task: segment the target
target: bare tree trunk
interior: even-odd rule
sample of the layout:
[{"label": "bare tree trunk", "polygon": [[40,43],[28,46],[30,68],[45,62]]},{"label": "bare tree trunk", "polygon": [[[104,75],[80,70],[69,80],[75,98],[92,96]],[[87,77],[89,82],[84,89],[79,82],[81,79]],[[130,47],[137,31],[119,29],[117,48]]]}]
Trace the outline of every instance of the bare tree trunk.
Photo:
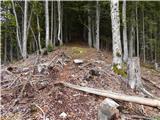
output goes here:
[{"label": "bare tree trunk", "polygon": [[139,36],[138,23],[138,15],[137,10],[138,12],[137,8],[138,10],[137,5],[137,1],[136,3],[136,28],[137,40],[137,57],[139,57]]},{"label": "bare tree trunk", "polygon": [[134,34],[133,36],[134,32],[134,28],[132,23],[130,33],[130,40],[129,49],[130,57],[133,57],[133,46]]},{"label": "bare tree trunk", "polygon": [[122,15],[123,29],[123,48],[124,54],[123,58],[124,62],[127,62],[128,56],[128,46],[127,35],[127,31],[126,18],[126,0],[123,0],[123,6]]},{"label": "bare tree trunk", "polygon": [[56,3],[54,3],[54,47],[56,44],[57,32],[57,14],[56,7]]},{"label": "bare tree trunk", "polygon": [[45,25],[46,29],[46,41],[45,39],[46,44],[46,48],[48,48],[49,42],[49,15],[48,4],[48,0],[45,0],[45,23],[46,27]]},{"label": "bare tree trunk", "polygon": [[25,1],[24,15],[24,24],[23,29],[24,27],[23,32],[23,58],[26,59],[27,57],[27,17],[28,5],[28,1]]},{"label": "bare tree trunk", "polygon": [[55,1],[51,1],[51,31],[50,36],[51,34],[50,39],[51,37],[50,41],[51,39],[51,43],[53,46],[53,2]]},{"label": "bare tree trunk", "polygon": [[41,36],[40,31],[39,18],[37,14],[37,21],[38,33],[38,43],[40,51],[42,50],[41,43]]},{"label": "bare tree trunk", "polygon": [[99,52],[100,47],[99,43],[100,45],[99,35],[99,31],[100,17],[100,6],[98,1],[96,1],[97,5],[96,3],[96,48]]},{"label": "bare tree trunk", "polygon": [[20,30],[19,25],[17,15],[15,8],[15,6],[13,0],[11,0],[13,9],[14,17],[15,15],[16,25],[16,35],[18,44],[20,51],[21,56],[23,53],[21,43],[20,36],[20,32],[19,28]]},{"label": "bare tree trunk", "polygon": [[57,23],[56,25],[57,21],[57,16],[56,12],[57,14],[56,9],[56,2],[54,2],[54,43],[53,41],[54,46],[55,46],[57,35]]},{"label": "bare tree trunk", "polygon": [[63,45],[63,31],[62,27],[63,23],[63,1],[61,4],[61,17],[60,15],[61,19],[61,22],[60,20],[61,25],[60,23],[61,33],[61,41],[62,41],[61,45]]},{"label": "bare tree trunk", "polygon": [[[7,59],[7,33],[5,31],[5,36],[4,40],[5,38],[4,45],[4,63],[6,63]],[[7,29],[6,26],[5,28]]]},{"label": "bare tree trunk", "polygon": [[32,13],[32,9],[31,12],[28,23],[27,30],[27,39],[28,37],[30,27],[31,29],[31,25]]},{"label": "bare tree trunk", "polygon": [[10,60],[12,63],[13,59],[13,44],[12,46],[13,43],[11,33],[10,35]]},{"label": "bare tree trunk", "polygon": [[152,40],[151,42],[152,38],[152,31],[153,33],[152,29],[152,27],[150,31],[149,30],[150,34],[149,32],[151,38],[149,39],[151,39],[149,43],[150,45],[150,51],[149,49],[150,55],[150,59],[152,63],[153,57],[153,53]]},{"label": "bare tree trunk", "polygon": [[34,32],[32,28],[31,27],[31,31],[36,45],[36,52],[38,49],[38,43]]},{"label": "bare tree trunk", "polygon": [[137,88],[142,87],[141,76],[140,61],[138,57],[131,57],[133,58],[129,58],[128,61],[128,68],[127,73],[128,71],[127,75],[128,73],[128,82],[131,88],[133,89]]},{"label": "bare tree trunk", "polygon": [[62,33],[60,32],[62,32],[61,27],[62,27],[61,24],[61,5],[60,0],[57,1],[58,9],[58,41],[60,42],[60,46],[63,45],[62,39],[61,36]]},{"label": "bare tree trunk", "polygon": [[92,47],[92,43],[91,30],[91,19],[90,12],[90,8],[88,8],[88,43],[89,47]]},{"label": "bare tree trunk", "polygon": [[144,26],[145,28],[144,23],[144,9],[142,14],[143,18],[143,62],[145,63],[146,62],[146,58],[145,45],[145,32],[144,28],[145,30]]},{"label": "bare tree trunk", "polygon": [[92,23],[91,28],[92,33],[91,36],[92,34],[92,39],[93,47],[96,48],[96,44],[95,33],[95,21],[93,20],[90,22]]},{"label": "bare tree trunk", "polygon": [[122,60],[122,51],[120,37],[120,25],[119,10],[119,5],[118,0],[111,0],[111,4],[110,5],[111,9],[111,13],[112,29],[112,37],[113,47],[112,45],[113,53],[113,64],[118,65],[119,68],[121,68]]}]

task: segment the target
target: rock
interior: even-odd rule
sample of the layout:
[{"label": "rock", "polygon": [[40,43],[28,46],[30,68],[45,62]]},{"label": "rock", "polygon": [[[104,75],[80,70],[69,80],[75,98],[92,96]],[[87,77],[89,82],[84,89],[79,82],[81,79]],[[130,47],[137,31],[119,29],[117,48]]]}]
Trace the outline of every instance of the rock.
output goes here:
[{"label": "rock", "polygon": [[118,109],[117,109],[119,106],[120,105],[111,99],[107,98],[100,104],[100,106],[98,112],[98,120],[120,120],[120,114]]},{"label": "rock", "polygon": [[76,64],[80,64],[84,63],[84,60],[80,59],[74,59],[73,63],[74,62]]},{"label": "rock", "polygon": [[22,67],[22,72],[28,72],[30,69],[27,67],[23,68]]},{"label": "rock", "polygon": [[67,118],[67,114],[64,112],[63,112],[58,116],[64,119]]},{"label": "rock", "polygon": [[38,90],[41,90],[45,88],[49,85],[49,82],[46,80],[38,82],[37,87]]}]

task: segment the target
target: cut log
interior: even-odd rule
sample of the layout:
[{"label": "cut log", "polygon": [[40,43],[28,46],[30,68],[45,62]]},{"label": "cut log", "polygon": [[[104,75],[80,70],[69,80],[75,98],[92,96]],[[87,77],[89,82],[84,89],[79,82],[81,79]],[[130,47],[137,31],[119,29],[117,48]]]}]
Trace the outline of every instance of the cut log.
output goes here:
[{"label": "cut log", "polygon": [[[94,94],[110,98],[124,101],[133,102],[139,104],[148,105],[146,106],[160,107],[160,100],[155,99],[145,98],[137,96],[132,96],[118,93],[107,90],[102,90],[93,88],[78,86],[80,85],[75,85],[65,82],[58,82],[60,83],[67,87],[68,87],[78,90],[83,91],[85,92]],[[58,84],[57,82],[56,84]]]},{"label": "cut log", "polygon": [[132,89],[134,89],[138,88],[142,86],[141,77],[141,75],[140,62],[138,57],[130,57],[132,58],[128,58],[127,67],[128,67],[127,71],[128,79],[128,83]]},{"label": "cut log", "polygon": [[119,106],[120,105],[111,99],[107,98],[100,104],[100,106],[98,110],[98,120],[109,120],[114,119],[118,120],[119,117],[120,119],[120,114],[118,109],[117,109]]}]

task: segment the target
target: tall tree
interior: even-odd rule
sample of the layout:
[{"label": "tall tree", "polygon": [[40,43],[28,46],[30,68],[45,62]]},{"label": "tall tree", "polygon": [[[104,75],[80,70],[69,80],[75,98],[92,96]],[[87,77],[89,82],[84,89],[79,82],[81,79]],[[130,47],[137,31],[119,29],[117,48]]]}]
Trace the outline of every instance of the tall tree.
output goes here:
[{"label": "tall tree", "polygon": [[137,57],[139,57],[139,36],[138,23],[138,5],[137,4],[138,4],[136,0],[136,29],[137,42]]},{"label": "tall tree", "polygon": [[116,67],[121,68],[122,60],[122,50],[121,46],[120,33],[120,25],[119,10],[119,4],[118,0],[111,0],[110,6],[111,10],[111,14],[112,30],[112,41],[113,47],[112,45],[113,53],[113,64],[118,65],[118,66]]},{"label": "tall tree", "polygon": [[134,27],[132,23],[130,31],[130,36],[129,49],[129,53],[130,57],[133,57],[134,52],[133,54],[134,47],[133,45],[134,43]]},{"label": "tall tree", "polygon": [[[88,43],[89,47],[92,47],[92,37],[91,34],[92,36],[91,29],[91,21],[90,8],[88,8]],[[88,4],[89,6],[89,3]]]},{"label": "tall tree", "polygon": [[62,22],[61,8],[61,1],[59,0],[57,1],[58,9],[58,40],[60,44],[60,46],[63,45],[63,42],[61,37],[62,35],[61,36],[62,32],[61,34],[62,30],[62,24],[61,26]]},{"label": "tall tree", "polygon": [[54,36],[53,40],[54,38],[53,42],[54,46],[55,46],[57,34],[57,15],[56,6],[56,2],[54,2]]},{"label": "tall tree", "polygon": [[18,20],[16,11],[14,2],[15,1],[11,0],[13,9],[14,17],[15,15],[16,27],[16,35],[18,44],[20,51],[21,56],[23,54],[21,42],[20,35],[20,29]]},{"label": "tall tree", "polygon": [[36,15],[37,20],[37,24],[38,34],[38,45],[41,52],[42,47],[41,44],[41,35],[40,30],[39,17],[40,16]]},{"label": "tall tree", "polygon": [[123,61],[126,62],[127,62],[128,56],[128,46],[127,35],[127,31],[126,18],[126,0],[123,0],[123,3],[122,16],[123,30],[123,52],[124,50]]},{"label": "tall tree", "polygon": [[45,0],[45,23],[46,27],[45,25],[46,29],[46,39],[45,37],[46,42],[45,40],[46,44],[45,43],[46,47],[47,48],[49,44],[49,15],[48,4],[48,0]]},{"label": "tall tree", "polygon": [[23,58],[26,59],[27,57],[27,17],[28,13],[27,15],[28,7],[28,1],[25,1],[24,12],[24,19],[23,32]]},{"label": "tall tree", "polygon": [[53,21],[54,23],[53,18],[53,6],[54,2],[53,4],[54,1],[51,1],[51,29],[50,38],[52,39],[50,39],[53,46]]},{"label": "tall tree", "polygon": [[144,10],[142,10],[142,14],[143,22],[143,61],[145,64],[146,60],[146,53],[145,48],[146,50],[145,45],[146,47],[145,40],[145,29],[144,22],[145,24],[144,17]]},{"label": "tall tree", "polygon": [[99,36],[99,31],[100,17],[100,8],[99,1],[96,1],[96,49],[99,51],[100,44],[99,46],[100,43]]}]

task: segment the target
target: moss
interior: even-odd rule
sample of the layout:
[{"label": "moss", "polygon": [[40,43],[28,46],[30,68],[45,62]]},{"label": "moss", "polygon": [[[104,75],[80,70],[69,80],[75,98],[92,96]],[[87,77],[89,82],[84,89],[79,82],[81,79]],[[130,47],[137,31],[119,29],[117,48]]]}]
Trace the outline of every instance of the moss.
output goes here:
[{"label": "moss", "polygon": [[48,53],[49,52],[52,52],[54,48],[52,44],[50,43],[47,48]]},{"label": "moss", "polygon": [[127,77],[127,74],[126,70],[125,65],[122,65],[122,68],[120,69],[119,70],[117,66],[119,65],[116,64],[112,66],[114,67],[112,68],[115,73],[122,76],[123,77]]},{"label": "moss", "polygon": [[86,52],[86,48],[76,47],[72,47],[71,52],[72,52],[72,56],[78,58],[76,57],[80,57],[83,56]]}]

